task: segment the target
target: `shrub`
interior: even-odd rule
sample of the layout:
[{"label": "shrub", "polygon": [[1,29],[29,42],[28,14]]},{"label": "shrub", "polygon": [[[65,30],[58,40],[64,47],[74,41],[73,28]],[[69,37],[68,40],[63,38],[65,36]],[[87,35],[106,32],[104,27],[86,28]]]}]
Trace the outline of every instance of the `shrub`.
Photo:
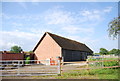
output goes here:
[{"label": "shrub", "polygon": [[[107,67],[112,66],[119,66],[119,62],[117,61],[104,61],[103,64],[103,66]],[[95,61],[108,60],[115,60],[119,58],[106,58],[100,59],[102,58],[98,59],[89,59],[89,61]],[[95,63],[97,67],[98,66],[99,66],[103,63],[101,62],[97,62]],[[89,65],[92,66],[92,65],[93,64]]]},{"label": "shrub", "polygon": [[27,57],[25,63],[26,64],[30,64],[30,57]]},{"label": "shrub", "polygon": [[118,66],[119,64],[119,62],[117,61],[112,61],[108,62],[104,62],[104,64],[103,65],[107,67],[108,66]]}]

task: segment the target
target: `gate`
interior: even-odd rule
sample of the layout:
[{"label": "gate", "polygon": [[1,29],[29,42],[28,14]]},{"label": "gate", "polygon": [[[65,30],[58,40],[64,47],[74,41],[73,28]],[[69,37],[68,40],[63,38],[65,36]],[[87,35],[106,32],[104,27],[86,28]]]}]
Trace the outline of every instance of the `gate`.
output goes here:
[{"label": "gate", "polygon": [[1,76],[34,76],[49,75],[55,75],[60,74],[60,60],[55,60],[51,62],[48,60],[1,60],[0,63],[0,72],[2,72],[2,75],[0,75]]}]

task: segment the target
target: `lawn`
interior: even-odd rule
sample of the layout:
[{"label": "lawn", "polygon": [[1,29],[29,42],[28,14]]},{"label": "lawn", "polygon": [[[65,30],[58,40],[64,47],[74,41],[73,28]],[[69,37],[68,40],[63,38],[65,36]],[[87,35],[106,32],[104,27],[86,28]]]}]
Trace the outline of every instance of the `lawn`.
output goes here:
[{"label": "lawn", "polygon": [[73,71],[63,73],[62,76],[59,76],[55,78],[62,79],[118,79],[118,72],[120,69],[120,68],[116,68],[118,69],[100,69],[88,70],[90,71],[86,70],[71,70]]}]

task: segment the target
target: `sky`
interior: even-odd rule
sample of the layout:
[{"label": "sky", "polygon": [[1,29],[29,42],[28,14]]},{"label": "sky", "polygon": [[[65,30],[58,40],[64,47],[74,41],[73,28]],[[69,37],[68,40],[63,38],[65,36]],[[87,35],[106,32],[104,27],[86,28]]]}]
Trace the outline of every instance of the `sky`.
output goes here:
[{"label": "sky", "polygon": [[109,22],[113,20],[118,14],[118,3],[116,2],[2,2],[2,12],[0,17],[2,18],[2,28],[0,31],[0,35],[2,36],[0,40],[0,44],[1,48],[2,51],[7,50],[9,51],[12,46],[17,45],[21,47],[24,51],[28,51],[33,50],[33,49],[40,39],[45,32],[51,32],[51,33],[59,35],[85,44],[95,52],[99,52],[100,47],[101,48],[105,48],[108,50],[110,50],[114,48],[118,48],[118,44],[117,40],[114,40],[108,36],[108,26]]}]

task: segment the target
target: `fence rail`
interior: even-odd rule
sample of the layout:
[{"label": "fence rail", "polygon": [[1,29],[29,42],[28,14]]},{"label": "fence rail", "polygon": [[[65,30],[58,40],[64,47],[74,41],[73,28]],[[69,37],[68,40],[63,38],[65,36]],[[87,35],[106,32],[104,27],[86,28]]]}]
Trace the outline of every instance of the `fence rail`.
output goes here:
[{"label": "fence rail", "polygon": [[[78,66],[82,63],[86,63],[83,65],[85,65],[83,69],[83,67],[79,67],[79,70],[83,70],[84,68],[84,70],[97,69],[110,68],[120,68],[119,63],[120,59],[110,60],[104,60],[102,59],[98,61],[89,61],[89,59],[86,60],[88,61],[80,62],[81,61],[77,62],[62,62],[63,67],[62,65],[63,68],[64,64],[72,64],[72,65],[77,64]],[[109,66],[111,65],[105,66],[104,67],[104,63],[107,62],[112,62],[113,61],[117,61],[118,65],[114,66]],[[90,66],[91,64],[92,66],[93,67]],[[72,67],[73,66],[71,66],[71,67]],[[62,70],[63,72],[63,69]]]},{"label": "fence rail", "polygon": [[56,75],[60,73],[60,68],[59,64],[60,66],[60,61],[58,60],[54,60],[54,62],[51,62],[47,60],[26,60],[28,61],[24,60],[0,60],[0,72],[2,72],[2,75],[0,75],[1,76],[27,76],[32,75],[36,76],[37,74],[37,76],[44,75]]},{"label": "fence rail", "polygon": [[[0,72],[2,72],[2,75],[0,75],[1,76],[33,76],[48,75],[55,75],[62,74],[60,73],[64,70],[62,69],[64,66],[64,64],[77,64],[79,67],[79,64],[84,63],[85,63],[86,67],[85,68],[81,67],[80,66],[79,70],[85,69],[83,70],[95,69],[110,68],[118,68],[120,67],[119,65],[115,66],[106,66],[102,65],[105,63],[103,62],[108,62],[117,61],[119,64],[120,59],[110,60],[102,60],[104,59],[97,61],[99,60],[95,61],[89,61],[89,58],[87,61],[73,62],[64,62],[60,60],[56,60],[52,61],[48,60],[26,60],[28,61],[24,60],[0,60]],[[92,67],[89,66],[92,65]]]},{"label": "fence rail", "polygon": [[88,61],[91,62],[107,62],[116,61],[120,61],[120,60],[101,60],[99,61]]}]

